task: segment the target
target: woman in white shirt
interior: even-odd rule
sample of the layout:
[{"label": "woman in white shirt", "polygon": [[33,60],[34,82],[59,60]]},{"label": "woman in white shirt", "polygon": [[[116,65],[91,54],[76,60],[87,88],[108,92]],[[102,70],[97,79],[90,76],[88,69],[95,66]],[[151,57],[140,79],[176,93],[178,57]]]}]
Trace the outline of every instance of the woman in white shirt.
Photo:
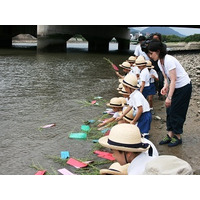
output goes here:
[{"label": "woman in white shirt", "polygon": [[[149,53],[149,57],[153,59],[154,61],[158,60],[158,65],[163,74],[164,78],[164,86],[161,91],[161,95],[167,95],[165,102],[167,109],[167,129],[168,133],[166,137],[159,143],[160,145],[164,144],[168,144],[169,147],[178,146],[176,145],[182,144],[181,134],[183,133],[183,125],[185,121],[190,99],[191,97],[192,87],[190,79],[187,73],[179,62],[176,58],[172,56],[167,54],[166,45],[159,41],[152,41],[148,47]],[[168,85],[168,81],[170,82]]]}]

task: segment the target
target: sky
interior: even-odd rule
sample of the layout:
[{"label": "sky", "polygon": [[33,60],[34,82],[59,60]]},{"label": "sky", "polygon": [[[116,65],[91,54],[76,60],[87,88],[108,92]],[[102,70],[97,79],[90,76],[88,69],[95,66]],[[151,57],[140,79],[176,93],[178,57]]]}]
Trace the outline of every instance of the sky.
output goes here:
[{"label": "sky", "polygon": [[[186,36],[196,34],[200,34],[200,28],[183,28],[169,27],[180,33]],[[148,27],[133,27],[136,29],[141,31],[146,28]]]}]

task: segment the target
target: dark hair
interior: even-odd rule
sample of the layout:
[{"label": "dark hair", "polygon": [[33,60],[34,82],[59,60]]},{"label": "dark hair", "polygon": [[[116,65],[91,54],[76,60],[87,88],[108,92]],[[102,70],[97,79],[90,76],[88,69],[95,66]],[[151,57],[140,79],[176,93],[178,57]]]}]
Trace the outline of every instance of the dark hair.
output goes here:
[{"label": "dark hair", "polygon": [[146,40],[146,37],[144,36],[139,36],[138,40],[139,42],[142,41]]},{"label": "dark hair", "polygon": [[158,37],[161,42],[162,40],[161,34],[156,32],[157,33],[153,33],[152,39],[154,36],[158,36]]},{"label": "dark hair", "polygon": [[153,40],[149,43],[148,47],[148,51],[152,51],[155,52],[159,50],[160,51],[159,56],[159,58],[162,58],[160,59],[164,58],[167,53],[166,45],[163,43],[157,40]]}]

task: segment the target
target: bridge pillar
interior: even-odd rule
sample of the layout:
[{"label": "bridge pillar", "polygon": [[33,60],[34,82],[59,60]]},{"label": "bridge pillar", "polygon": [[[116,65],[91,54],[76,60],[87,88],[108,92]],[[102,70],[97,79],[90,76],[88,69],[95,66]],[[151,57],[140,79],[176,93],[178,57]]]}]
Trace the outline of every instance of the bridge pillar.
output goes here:
[{"label": "bridge pillar", "polygon": [[88,42],[88,51],[91,52],[107,52],[109,49],[109,41],[113,38],[106,38],[92,37],[84,36]]},{"label": "bridge pillar", "polygon": [[37,50],[40,52],[66,52],[66,45],[67,45],[66,41],[70,38],[71,38],[71,35],[64,33],[61,31],[63,27],[61,26],[47,26],[49,25],[44,26],[38,25],[37,30]]},{"label": "bridge pillar", "polygon": [[8,25],[2,25],[4,26],[0,26],[0,48],[11,48],[12,46],[12,27]]},{"label": "bridge pillar", "polygon": [[123,39],[117,38],[116,39],[118,42],[118,50],[129,50],[130,48],[130,40]]}]

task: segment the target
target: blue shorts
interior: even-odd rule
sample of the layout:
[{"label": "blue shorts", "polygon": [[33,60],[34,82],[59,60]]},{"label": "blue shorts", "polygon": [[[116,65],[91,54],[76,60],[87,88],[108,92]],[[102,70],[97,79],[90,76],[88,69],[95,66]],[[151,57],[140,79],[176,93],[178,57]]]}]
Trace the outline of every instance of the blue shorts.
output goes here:
[{"label": "blue shorts", "polygon": [[154,83],[150,83],[149,94],[150,95],[155,95],[156,93],[156,88]]},{"label": "blue shorts", "polygon": [[145,86],[142,92],[143,95],[146,99],[150,93],[150,86],[147,86],[146,88]]},{"label": "blue shorts", "polygon": [[138,122],[138,124],[137,125],[140,130],[141,134],[145,133],[149,133],[150,128],[152,119],[152,115],[150,111],[143,113],[142,114],[139,119]]}]

